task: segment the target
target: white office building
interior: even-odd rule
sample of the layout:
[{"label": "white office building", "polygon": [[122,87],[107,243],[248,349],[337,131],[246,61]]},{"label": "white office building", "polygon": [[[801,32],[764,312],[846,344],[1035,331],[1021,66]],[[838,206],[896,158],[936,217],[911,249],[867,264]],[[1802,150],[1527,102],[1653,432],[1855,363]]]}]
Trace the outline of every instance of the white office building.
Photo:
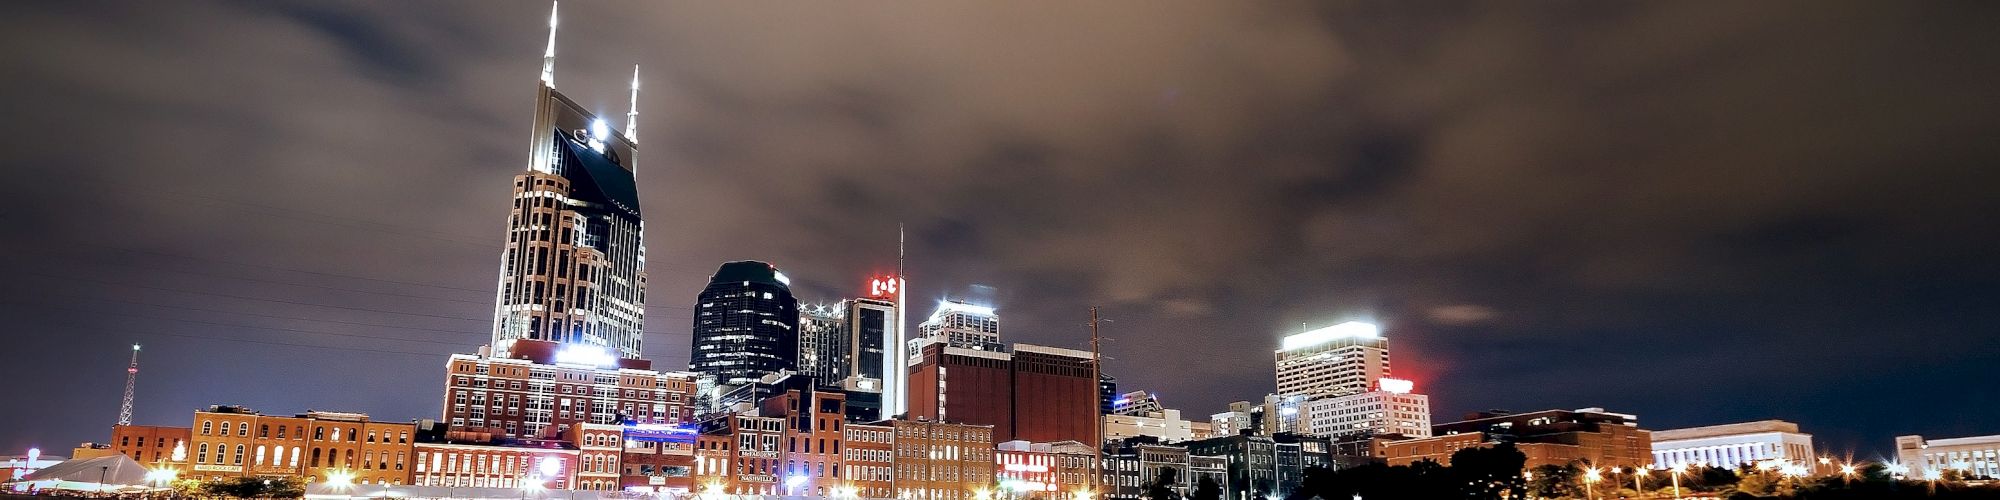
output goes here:
[{"label": "white office building", "polygon": [[1144,390],[1126,392],[1113,400],[1111,413],[1121,415],[1143,415],[1148,413],[1164,411],[1165,409],[1156,396]]},{"label": "white office building", "polygon": [[1279,397],[1289,400],[1296,396],[1313,399],[1367,392],[1376,380],[1390,375],[1389,355],[1386,339],[1381,336],[1376,325],[1358,322],[1348,322],[1284,337],[1281,342],[1281,348],[1275,351],[1276,386]]},{"label": "white office building", "polygon": [[1756,465],[1768,462],[1814,467],[1816,458],[1810,434],[1801,433],[1795,423],[1778,420],[1761,421],[1679,429],[1652,431],[1653,468],[1669,468],[1683,464],[1698,464],[1733,469],[1746,465]]},{"label": "white office building", "polygon": [[1956,470],[1969,477],[2000,477],[2000,435],[1927,440],[1917,435],[1908,435],[1895,438],[1898,459],[1901,464],[1908,468],[1907,476],[1922,479],[1941,474],[1946,470]]},{"label": "white office building", "polygon": [[1157,438],[1163,443],[1181,442],[1195,439],[1194,422],[1184,419],[1180,410],[1174,409],[1166,409],[1161,411],[1149,412],[1141,414],[1115,414],[1102,416],[1104,437],[1108,441],[1120,441],[1127,438],[1139,436],[1151,436]]},{"label": "white office building", "polygon": [[998,318],[993,308],[949,300],[942,301],[930,317],[918,326],[919,337],[910,340],[907,353],[911,358],[910,362],[913,366],[924,345],[932,343],[943,343],[951,347],[985,351],[1005,352],[1005,346],[1000,342],[998,330]]},{"label": "white office building", "polygon": [[1428,396],[1411,392],[1412,385],[1406,381],[1394,379],[1383,379],[1379,390],[1313,400],[1304,404],[1306,433],[1313,435],[1339,437],[1365,435],[1398,434],[1413,438],[1426,438],[1432,436]]}]

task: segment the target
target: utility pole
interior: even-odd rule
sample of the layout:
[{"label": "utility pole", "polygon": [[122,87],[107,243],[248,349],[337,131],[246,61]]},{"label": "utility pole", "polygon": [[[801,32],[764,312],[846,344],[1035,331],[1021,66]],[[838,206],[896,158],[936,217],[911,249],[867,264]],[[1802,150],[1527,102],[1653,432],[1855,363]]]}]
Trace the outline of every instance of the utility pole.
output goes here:
[{"label": "utility pole", "polygon": [[138,357],[141,346],[135,343],[132,347],[131,359],[128,368],[128,376],[124,391],[121,407],[117,423],[120,426],[130,426],[133,409],[136,375],[138,368]]},{"label": "utility pole", "polygon": [[1095,439],[1093,446],[1095,458],[1092,465],[1092,472],[1089,481],[1090,489],[1093,494],[1097,493],[1098,484],[1101,479],[1104,441],[1101,408],[1101,395],[1102,385],[1098,306],[1091,306],[1090,311],[1091,346],[1092,352],[1090,390],[1090,405],[1093,418],[1093,432]]}]

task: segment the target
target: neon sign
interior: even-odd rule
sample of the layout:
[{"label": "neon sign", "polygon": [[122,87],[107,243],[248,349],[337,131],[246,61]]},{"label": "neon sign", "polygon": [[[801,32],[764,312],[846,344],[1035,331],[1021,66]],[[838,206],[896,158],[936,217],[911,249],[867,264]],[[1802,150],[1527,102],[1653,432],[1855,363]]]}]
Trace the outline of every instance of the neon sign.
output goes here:
[{"label": "neon sign", "polygon": [[871,280],[869,294],[874,297],[893,296],[899,295],[901,286],[903,280],[896,277],[879,277]]}]

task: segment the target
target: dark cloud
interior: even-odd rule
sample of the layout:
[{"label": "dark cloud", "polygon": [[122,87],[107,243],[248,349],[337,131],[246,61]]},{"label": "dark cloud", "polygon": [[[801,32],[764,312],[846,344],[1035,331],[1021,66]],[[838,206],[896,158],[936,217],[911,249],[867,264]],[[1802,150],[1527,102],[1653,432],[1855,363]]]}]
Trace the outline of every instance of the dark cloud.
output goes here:
[{"label": "dark cloud", "polygon": [[[1009,339],[1080,347],[1089,305],[1105,306],[1115,376],[1197,414],[1270,391],[1270,348],[1295,328],[1366,317],[1387,324],[1401,372],[1418,380],[1445,420],[1468,409],[1602,406],[1640,414],[1654,428],[1760,418],[1796,419],[1837,449],[1884,450],[1893,434],[1992,432],[1973,425],[1995,396],[1979,374],[1996,356],[1989,313],[2000,284],[1988,214],[1995,212],[1996,115],[1983,109],[1996,79],[1994,6],[1966,3],[1359,4],[1166,2],[1145,4],[565,4],[556,83],[584,105],[618,115],[632,62],[645,73],[639,167],[649,232],[649,355],[669,368],[686,360],[687,304],[717,263],[746,257],[779,263],[808,298],[832,299],[895,267],[897,224],[907,226],[913,290],[927,298],[992,284]],[[484,339],[507,182],[520,167],[545,4],[73,4],[11,5],[0,38],[8,92],[6,250],[9,380],[64,380],[14,391],[45,411],[0,413],[0,448],[97,439],[115,411],[125,342],[146,342],[139,420],[172,424],[197,405],[236,401],[278,412],[334,407],[405,419],[434,415],[442,354],[467,351]]]}]

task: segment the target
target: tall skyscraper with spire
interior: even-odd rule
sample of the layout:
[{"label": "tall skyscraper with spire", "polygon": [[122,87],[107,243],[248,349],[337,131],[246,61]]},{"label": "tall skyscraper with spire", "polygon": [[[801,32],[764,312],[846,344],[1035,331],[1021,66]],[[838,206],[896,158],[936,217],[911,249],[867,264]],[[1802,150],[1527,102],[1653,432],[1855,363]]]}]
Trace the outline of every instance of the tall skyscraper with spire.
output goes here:
[{"label": "tall skyscraper with spire", "polygon": [[607,355],[634,360],[640,356],[646,285],[643,225],[633,169],[638,145],[629,132],[636,127],[637,67],[632,82],[632,106],[623,132],[613,128],[602,118],[554,89],[556,9],[552,7],[540,81],[537,87],[527,169],[515,177],[505,245],[502,253],[491,346],[496,356],[507,357],[517,339],[530,339],[601,348]]}]

